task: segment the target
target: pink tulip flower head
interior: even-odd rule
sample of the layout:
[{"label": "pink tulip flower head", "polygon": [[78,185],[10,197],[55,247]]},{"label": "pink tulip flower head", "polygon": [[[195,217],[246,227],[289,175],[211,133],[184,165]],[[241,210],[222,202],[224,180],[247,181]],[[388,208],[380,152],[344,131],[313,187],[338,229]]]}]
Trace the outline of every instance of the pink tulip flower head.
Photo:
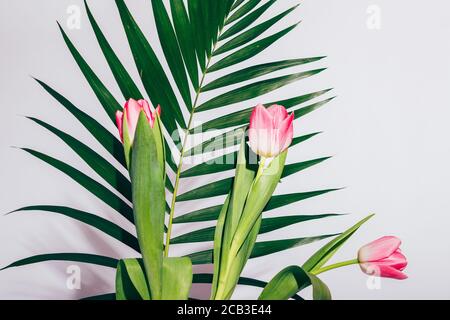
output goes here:
[{"label": "pink tulip flower head", "polygon": [[293,138],[293,125],[294,115],[293,113],[289,115],[285,107],[278,105],[274,105],[266,109],[263,105],[257,105],[254,109],[251,115],[249,133],[249,146],[254,152],[262,157],[267,158],[275,157],[288,148],[292,142]]},{"label": "pink tulip flower head", "polygon": [[377,276],[402,280],[407,278],[407,275],[402,272],[407,267],[407,260],[400,250],[401,240],[396,237],[390,236],[385,236],[366,245],[361,248],[358,253],[358,260],[361,268],[364,273]]},{"label": "pink tulip flower head", "polygon": [[151,127],[153,128],[156,116],[162,113],[159,105],[153,113],[150,108],[150,104],[145,100],[141,100],[137,101],[133,99],[129,99],[125,104],[124,108],[124,112],[120,111],[116,111],[116,122],[122,142],[124,141],[123,136],[124,133],[123,130],[124,117],[126,117],[129,138],[131,143],[133,142],[136,129],[139,118],[141,111],[145,111],[144,112]]}]

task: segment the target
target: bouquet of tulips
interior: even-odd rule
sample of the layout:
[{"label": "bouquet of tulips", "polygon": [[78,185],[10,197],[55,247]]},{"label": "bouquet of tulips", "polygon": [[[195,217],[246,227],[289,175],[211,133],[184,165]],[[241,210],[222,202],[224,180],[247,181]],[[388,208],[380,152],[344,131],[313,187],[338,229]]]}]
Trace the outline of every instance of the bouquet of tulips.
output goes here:
[{"label": "bouquet of tulips", "polygon": [[[123,144],[132,184],[134,220],[143,259],[125,259],[120,261],[117,271],[116,288],[117,299],[188,299],[193,279],[192,263],[189,257],[172,258],[168,256],[170,237],[164,245],[165,207],[165,145],[160,118],[161,110],[160,105],[153,112],[147,101],[130,99],[125,105],[124,112],[117,111],[117,124]],[[214,237],[214,272],[212,282],[211,299],[220,300],[230,299],[240,279],[241,274],[251,254],[261,227],[262,213],[272,196],[284,170],[289,148],[293,139],[293,127],[294,113],[288,114],[286,108],[280,105],[265,106],[259,105],[253,109],[249,122],[248,134],[242,134],[233,183],[219,214]],[[405,280],[406,276],[402,271],[407,265],[405,256],[400,252],[400,240],[395,237],[384,237],[361,248],[356,259],[328,266],[323,266],[342,244],[368,217],[321,249],[302,266],[290,266],[279,272],[264,288],[259,299],[289,299],[308,286],[312,285],[315,299],[331,299],[328,287],[316,276],[329,270],[353,264],[359,264],[366,274]]]},{"label": "bouquet of tulips", "polygon": [[[133,257],[111,257],[92,253],[64,252],[39,254],[11,263],[6,269],[41,262],[59,260],[94,264],[116,270],[115,291],[89,298],[95,299],[144,300],[188,299],[193,283],[211,283],[210,300],[231,299],[239,284],[261,288],[259,299],[300,299],[299,291],[312,286],[314,299],[331,299],[330,290],[318,276],[323,272],[358,263],[362,271],[370,275],[405,280],[406,259],[400,250],[400,240],[395,237],[383,237],[363,247],[348,261],[332,264],[327,263],[347,241],[372,215],[339,234],[259,241],[257,236],[307,221],[324,219],[338,214],[267,216],[268,211],[337,190],[331,189],[273,195],[280,181],[329,159],[321,158],[299,162],[288,161],[288,153],[295,152],[294,147],[315,137],[318,132],[294,136],[294,122],[326,104],[334,98],[314,102],[332,89],[301,94],[252,107],[249,101],[302,79],[313,77],[326,69],[320,68],[257,80],[273,73],[318,62],[325,57],[299,58],[242,66],[296,28],[295,24],[268,35],[264,35],[298,7],[290,7],[261,21],[277,0],[150,0],[157,32],[145,35],[123,0],[115,1],[136,67],[136,75],[146,91],[143,95],[132,74],[126,69],[110,44],[86,2],[86,12],[98,43],[123,97],[117,99],[101,80],[60,25],[63,39],[75,61],[109,119],[117,125],[118,131],[113,133],[63,95],[41,80],[36,81],[71,114],[114,161],[106,160],[102,154],[74,137],[40,119],[29,118],[65,142],[98,176],[93,177],[58,159],[31,149],[22,149],[73,179],[87,191],[111,208],[111,214],[120,214],[137,232],[131,233],[117,223],[77,208],[48,205],[28,206],[15,211],[42,211],[66,216],[102,232],[137,252]],[[297,261],[282,270],[275,270],[269,282],[241,276],[249,259],[268,255],[325,239],[329,241],[300,266]],[[206,176],[227,171],[235,172],[231,177],[211,182],[179,195],[180,185],[194,177]],[[219,203],[179,215],[175,206],[181,202],[221,196]],[[171,245],[213,242],[212,248],[178,257],[170,256]],[[210,221],[212,226],[173,236],[173,224],[192,224]],[[219,157],[200,162],[189,168],[183,167],[186,158],[205,155],[211,150],[220,152]],[[218,134],[188,149],[188,137],[213,129]],[[192,265],[213,264],[213,273],[194,274]],[[204,112],[210,116],[201,126],[194,127],[194,116]],[[158,39],[163,54],[160,58],[152,48]],[[206,112],[233,107],[223,115]],[[227,72],[228,68],[240,65],[235,71]]]}]

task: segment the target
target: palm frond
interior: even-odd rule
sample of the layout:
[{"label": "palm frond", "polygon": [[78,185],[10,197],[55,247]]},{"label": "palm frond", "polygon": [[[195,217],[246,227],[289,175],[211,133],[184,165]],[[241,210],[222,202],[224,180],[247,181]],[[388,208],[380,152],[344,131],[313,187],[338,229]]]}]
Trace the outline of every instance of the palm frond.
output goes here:
[{"label": "palm frond", "polygon": [[128,246],[138,252],[140,252],[140,250],[137,238],[133,235],[119,226],[106,219],[102,218],[97,215],[68,207],[47,205],[37,205],[35,206],[29,206],[18,209],[10,213],[11,214],[19,212],[26,212],[30,214],[39,211],[53,213],[62,215],[86,224],[106,234]]},{"label": "palm frond", "polygon": [[[179,224],[217,220],[222,204],[196,210],[183,215],[175,214],[175,205],[182,201],[200,199],[227,194],[233,179],[214,180],[199,188],[178,195],[179,183],[189,183],[191,178],[234,169],[236,164],[236,153],[232,151],[209,162],[198,163],[188,169],[184,164],[185,158],[235,146],[240,141],[247,127],[251,110],[246,101],[259,97],[293,83],[313,76],[325,70],[321,67],[311,67],[308,71],[294,72],[268,79],[257,79],[273,73],[321,61],[325,57],[296,58],[253,65],[252,59],[295,29],[298,23],[274,32],[269,31],[298,7],[287,8],[262,22],[257,20],[272,8],[277,0],[169,0],[167,5],[161,0],[151,0],[160,45],[164,56],[159,57],[123,0],[115,0],[116,4],[140,80],[152,104],[163,108],[162,119],[166,132],[167,164],[175,174],[174,184],[168,178],[166,188],[173,193],[173,205],[167,208],[174,224]],[[114,210],[133,222],[133,210],[118,194],[130,200],[130,182],[114,165],[109,163],[92,148],[82,143],[76,138],[39,119],[31,119],[60,138],[107,183],[116,191],[111,191],[99,182],[62,161],[30,149],[23,149],[66,174]],[[120,165],[125,166],[122,146],[117,135],[112,134],[98,122],[44,82],[37,80],[40,85],[80,122]],[[86,2],[87,14],[99,46],[124,98],[145,98],[109,43]],[[60,26],[63,39],[78,66],[109,118],[114,122],[116,111],[122,109],[121,105],[100,79]],[[39,210],[61,214],[92,226],[137,250],[135,237],[118,227],[95,215],[71,208],[51,206],[33,206],[20,209],[24,211]],[[325,98],[317,102],[312,101],[327,94],[331,89],[302,94],[263,105],[282,104],[298,119],[330,102],[333,98]],[[13,263],[10,267],[53,260],[79,261],[116,268],[118,260],[97,255],[73,253],[56,253],[35,256]],[[333,235],[320,235],[315,237],[276,240],[258,243],[251,257],[259,257],[327,238]],[[326,214],[314,216],[285,216],[263,219],[261,233],[273,231],[301,222],[331,217],[337,214]],[[277,195],[271,199],[265,210],[272,210],[339,189],[327,189],[316,191]],[[187,136],[213,129],[227,131],[188,149],[186,143],[180,145],[170,140],[169,135],[180,129]],[[172,244],[211,241],[214,228],[202,228],[183,235],[173,235]],[[193,126],[197,112],[227,108],[231,105],[239,106],[239,110],[220,116],[213,115],[200,127]],[[318,158],[287,165],[283,174],[285,178],[322,162],[328,158]],[[190,254],[195,263],[212,263],[212,250]],[[293,145],[306,141],[319,133],[296,136]],[[205,92],[210,93],[210,99],[202,103],[200,97]],[[232,85],[238,88],[223,93],[218,90]],[[226,68],[239,65],[239,71],[228,72]],[[212,81],[208,77],[216,72],[221,74]],[[197,280],[210,281],[209,276],[200,276]],[[179,148],[174,152],[169,146],[174,144]],[[262,286],[261,282],[247,282]],[[164,61],[169,69],[163,69]],[[264,37],[266,31],[272,33]]]},{"label": "palm frond", "polygon": [[[337,234],[332,234],[330,235],[324,235],[304,238],[286,239],[260,242],[256,242],[255,246],[250,257],[251,258],[255,258],[264,256],[279,252],[293,248],[308,244],[328,238],[335,236]],[[187,255],[191,259],[193,264],[198,265],[205,264],[209,264],[213,263],[213,249],[197,252]]]}]

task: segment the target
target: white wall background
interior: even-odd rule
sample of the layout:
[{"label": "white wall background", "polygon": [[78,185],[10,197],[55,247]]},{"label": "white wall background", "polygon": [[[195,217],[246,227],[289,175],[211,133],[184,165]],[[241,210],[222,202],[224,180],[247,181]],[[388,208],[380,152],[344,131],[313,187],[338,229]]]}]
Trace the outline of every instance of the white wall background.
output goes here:
[{"label": "white wall background", "polygon": [[[449,3],[444,0],[423,1],[389,0],[306,0],[278,29],[299,20],[303,21],[300,27],[253,60],[259,62],[288,58],[327,55],[327,59],[314,65],[330,67],[327,71],[313,78],[294,84],[254,101],[249,101],[247,106],[332,87],[338,98],[328,106],[296,123],[296,134],[323,131],[322,135],[292,150],[287,161],[292,162],[330,155],[334,158],[297,176],[285,180],[276,192],[293,192],[345,186],[344,190],[283,208],[271,214],[312,214],[328,212],[352,213],[348,216],[297,225],[263,236],[260,240],[340,232],[364,216],[374,212],[378,215],[349,241],[334,260],[353,259],[359,246],[380,236],[394,234],[404,240],[403,249],[409,260],[408,281],[381,280],[381,290],[368,290],[367,279],[355,266],[325,274],[323,278],[329,285],[336,299],[450,299],[450,278],[447,268],[450,262],[450,250],[448,238],[450,205],[449,188],[450,169],[449,124],[450,42],[446,40],[450,30]],[[23,117],[27,115],[37,116],[73,135],[104,154],[103,150],[72,117],[37,85],[30,76],[38,77],[56,88],[78,106],[115,132],[62,41],[55,19],[66,25],[68,5],[79,5],[82,9],[81,29],[66,31],[106,85],[120,99],[120,93],[97,44],[80,0],[2,0],[0,4],[0,97],[3,122],[0,127],[1,180],[0,214],[29,204],[56,204],[74,207],[106,217],[132,231],[125,221],[63,174],[11,146],[27,146],[50,154],[71,164],[92,176],[97,177],[78,157],[59,140]],[[37,212],[0,216],[0,267],[27,256],[51,252],[85,252],[124,257],[136,254],[117,241],[71,219],[48,213]],[[50,262],[0,271],[0,299],[72,299],[113,291],[114,270],[82,264],[82,290],[69,290],[66,286],[66,262]],[[91,8],[114,48],[134,78],[138,79],[115,5],[111,0],[90,1]],[[318,243],[250,261],[244,273],[266,281],[286,265],[299,264],[324,243]],[[154,45],[156,37],[149,0],[128,0],[127,4]],[[371,30],[366,24],[370,4],[381,8],[381,30]],[[235,298],[254,298],[258,294],[254,289],[240,287]],[[274,5],[270,12],[279,12],[297,1],[283,0]],[[187,203],[177,207],[180,213],[199,208],[199,203]],[[174,255],[193,251],[184,246],[175,248]],[[180,191],[201,185],[206,181],[194,181]],[[176,233],[187,232],[187,227],[175,228]],[[207,112],[196,120],[209,118]],[[224,110],[237,110],[242,104]]]}]

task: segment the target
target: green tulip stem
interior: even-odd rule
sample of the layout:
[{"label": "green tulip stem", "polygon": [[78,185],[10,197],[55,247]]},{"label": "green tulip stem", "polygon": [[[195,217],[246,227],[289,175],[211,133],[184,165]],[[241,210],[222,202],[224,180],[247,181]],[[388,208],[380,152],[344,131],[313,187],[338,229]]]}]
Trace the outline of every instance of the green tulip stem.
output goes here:
[{"label": "green tulip stem", "polygon": [[354,259],[352,260],[344,261],[339,263],[333,264],[319,269],[311,272],[311,274],[316,275],[335,269],[339,268],[356,264],[360,264],[359,263],[358,259]]},{"label": "green tulip stem", "polygon": [[262,175],[265,168],[266,159],[265,157],[261,157],[261,158],[258,170],[256,177],[254,181],[256,182]]},{"label": "green tulip stem", "polygon": [[[261,156],[261,158],[256,176],[253,181],[250,188],[249,193],[249,195],[252,191],[252,190],[259,179],[263,174],[265,168],[266,158]],[[237,255],[238,252],[240,248],[235,246],[236,243],[239,243],[238,235],[235,233],[233,237],[233,242],[230,248],[231,255]]]}]

